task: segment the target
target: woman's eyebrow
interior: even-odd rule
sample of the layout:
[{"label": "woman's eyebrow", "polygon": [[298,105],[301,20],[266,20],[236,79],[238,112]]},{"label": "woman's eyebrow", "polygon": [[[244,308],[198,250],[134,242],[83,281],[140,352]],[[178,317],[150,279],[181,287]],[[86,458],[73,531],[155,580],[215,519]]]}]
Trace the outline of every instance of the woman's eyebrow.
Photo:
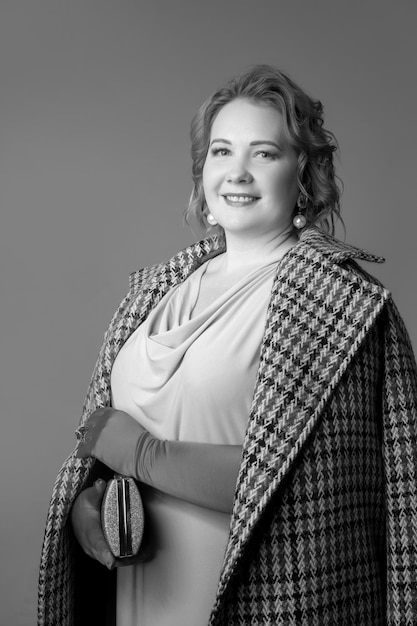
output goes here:
[{"label": "woman's eyebrow", "polygon": [[268,140],[258,140],[250,143],[251,146],[262,145],[270,145],[275,147],[280,150],[281,148],[276,142]]},{"label": "woman's eyebrow", "polygon": [[225,143],[231,145],[232,143],[232,142],[226,139],[220,138],[216,138],[211,141],[210,144],[211,145],[216,142],[218,142]]},{"label": "woman's eyebrow", "polygon": [[[283,149],[276,142],[268,140],[257,140],[255,141],[254,141],[249,144],[250,146],[265,145],[269,145],[273,146],[279,150]],[[210,142],[210,146],[217,142],[225,143],[226,144],[231,145],[232,143],[231,141],[223,138],[215,138]]]}]

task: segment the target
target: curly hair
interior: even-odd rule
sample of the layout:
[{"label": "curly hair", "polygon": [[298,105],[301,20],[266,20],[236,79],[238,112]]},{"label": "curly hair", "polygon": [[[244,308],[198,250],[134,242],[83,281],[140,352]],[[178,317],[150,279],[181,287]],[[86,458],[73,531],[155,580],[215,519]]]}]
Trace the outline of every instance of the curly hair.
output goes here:
[{"label": "curly hair", "polygon": [[338,147],[334,135],[323,127],[323,107],[320,101],[314,100],[308,95],[287,75],[273,66],[263,64],[254,66],[248,71],[232,79],[204,102],[193,119],[190,132],[191,144],[193,188],[188,207],[185,212],[185,219],[188,224],[194,219],[204,228],[208,228],[205,216],[207,209],[205,201],[202,181],[203,169],[208,149],[212,124],[219,111],[227,104],[238,98],[251,100],[257,103],[276,108],[282,116],[286,133],[290,144],[298,156],[297,173],[298,187],[308,201],[305,211],[308,226],[313,224],[326,232],[334,233],[336,219],[340,219],[340,191],[334,167],[333,156]]}]

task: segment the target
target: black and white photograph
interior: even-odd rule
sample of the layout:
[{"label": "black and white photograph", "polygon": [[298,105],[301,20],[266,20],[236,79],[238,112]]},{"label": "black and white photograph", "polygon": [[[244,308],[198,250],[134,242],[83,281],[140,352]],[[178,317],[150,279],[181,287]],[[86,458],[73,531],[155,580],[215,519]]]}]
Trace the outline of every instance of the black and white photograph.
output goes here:
[{"label": "black and white photograph", "polygon": [[211,0],[1,0],[0,5],[0,82],[1,490],[0,536],[2,548],[0,626],[417,626],[417,207],[415,187],[417,164],[417,4],[412,0]]}]

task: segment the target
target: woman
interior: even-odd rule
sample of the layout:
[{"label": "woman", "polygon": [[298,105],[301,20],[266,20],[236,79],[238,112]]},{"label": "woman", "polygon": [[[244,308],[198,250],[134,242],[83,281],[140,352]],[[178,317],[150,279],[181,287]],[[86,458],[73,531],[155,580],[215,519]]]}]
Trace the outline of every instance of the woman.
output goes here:
[{"label": "woman", "polygon": [[[323,128],[322,108],[281,72],[269,66],[257,66],[217,91],[201,108],[191,126],[194,189],[187,214],[217,232],[160,265],[132,274],[129,292],[113,318],[98,359],[85,404],[77,448],[65,463],[55,485],[45,536],[40,578],[39,624],[110,623],[114,576],[117,569],[117,625],[124,625],[329,624],[414,624],[417,618],[417,396],[416,365],[407,334],[389,293],[357,264],[357,260],[381,260],[331,237],[339,210],[339,194],[333,167],[334,137]],[[105,545],[99,521],[99,508],[105,482],[92,484],[97,477],[107,478],[110,468],[139,480],[154,548],[127,568],[113,559]]]}]

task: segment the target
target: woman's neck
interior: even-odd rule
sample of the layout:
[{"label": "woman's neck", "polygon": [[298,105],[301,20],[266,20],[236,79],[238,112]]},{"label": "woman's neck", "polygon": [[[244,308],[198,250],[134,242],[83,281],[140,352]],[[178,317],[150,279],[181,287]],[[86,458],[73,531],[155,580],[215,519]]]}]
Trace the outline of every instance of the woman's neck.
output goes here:
[{"label": "woman's neck", "polygon": [[269,235],[259,240],[248,240],[231,236],[226,233],[226,251],[223,256],[223,267],[224,271],[231,272],[238,268],[251,268],[264,263],[270,259],[271,261],[280,259],[297,243],[298,239],[296,234],[292,230],[288,230],[271,236]]}]

